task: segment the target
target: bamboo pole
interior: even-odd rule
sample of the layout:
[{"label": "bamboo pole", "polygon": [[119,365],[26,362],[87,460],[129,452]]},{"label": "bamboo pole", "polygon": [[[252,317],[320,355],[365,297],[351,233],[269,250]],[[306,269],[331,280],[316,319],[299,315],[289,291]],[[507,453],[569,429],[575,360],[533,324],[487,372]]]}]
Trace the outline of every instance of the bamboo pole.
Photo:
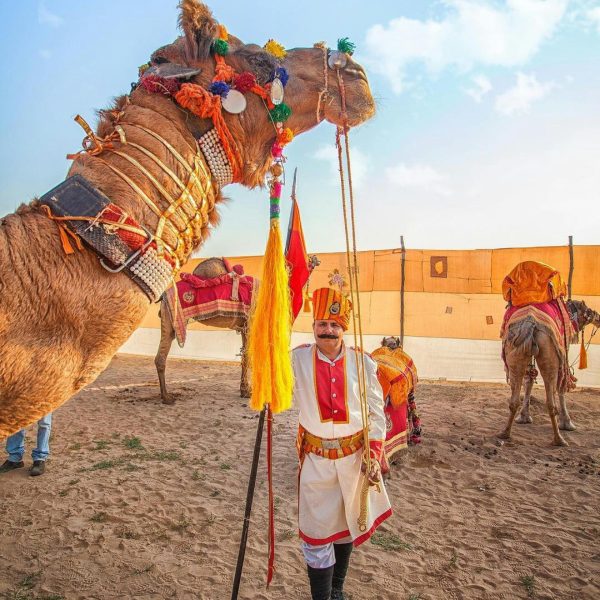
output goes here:
[{"label": "bamboo pole", "polygon": [[570,261],[568,281],[568,298],[570,301],[572,294],[572,280],[574,268],[574,259],[573,240],[573,236],[569,236],[569,257]]},{"label": "bamboo pole", "polygon": [[266,408],[261,411],[257,428],[251,472],[248,486],[244,520],[243,525],[233,586],[231,600],[237,600],[244,561],[247,542],[249,525],[251,513],[258,466],[265,418]]},{"label": "bamboo pole", "polygon": [[403,235],[400,236],[401,246],[401,287],[400,294],[401,292],[400,303],[400,345],[403,349],[404,339],[404,330],[405,312],[404,308],[405,296],[405,262],[406,254]]}]

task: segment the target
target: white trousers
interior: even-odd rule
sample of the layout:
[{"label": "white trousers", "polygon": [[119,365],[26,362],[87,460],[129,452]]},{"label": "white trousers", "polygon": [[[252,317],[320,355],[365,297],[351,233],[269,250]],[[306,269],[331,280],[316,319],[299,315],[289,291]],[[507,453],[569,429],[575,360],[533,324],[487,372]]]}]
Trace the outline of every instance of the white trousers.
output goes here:
[{"label": "white trousers", "polygon": [[[320,569],[328,568],[336,563],[335,557],[334,544],[333,542],[321,545],[313,545],[302,540],[301,545],[305,560],[305,561],[309,567]],[[348,535],[347,537],[337,541],[336,543],[348,543],[352,541]]]}]

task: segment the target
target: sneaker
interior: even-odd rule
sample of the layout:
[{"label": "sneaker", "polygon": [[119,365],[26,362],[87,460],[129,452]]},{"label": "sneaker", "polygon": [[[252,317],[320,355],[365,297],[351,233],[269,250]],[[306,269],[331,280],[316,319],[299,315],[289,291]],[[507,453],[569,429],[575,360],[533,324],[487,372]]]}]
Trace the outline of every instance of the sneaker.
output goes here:
[{"label": "sneaker", "polygon": [[38,476],[43,474],[45,470],[45,461],[41,460],[35,460],[33,463],[32,467],[30,469],[30,475],[33,476]]},{"label": "sneaker", "polygon": [[0,467],[0,473],[3,473],[11,471],[20,468],[24,467],[24,462],[22,461],[16,462],[8,460],[6,460]]}]

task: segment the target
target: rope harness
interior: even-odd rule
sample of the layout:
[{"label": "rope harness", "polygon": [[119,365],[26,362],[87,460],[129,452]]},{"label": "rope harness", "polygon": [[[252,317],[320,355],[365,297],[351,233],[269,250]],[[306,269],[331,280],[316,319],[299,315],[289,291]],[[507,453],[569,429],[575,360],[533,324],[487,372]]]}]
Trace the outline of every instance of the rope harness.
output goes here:
[{"label": "rope harness", "polygon": [[[345,86],[340,69],[336,68],[337,79],[341,99],[343,126],[336,129],[336,144],[340,177],[341,196],[344,220],[347,267],[349,275],[351,300],[356,309],[352,311],[354,346],[359,351],[355,354],[357,365],[362,423],[362,434],[364,447],[363,460],[365,469],[360,496],[360,512],[358,520],[359,530],[366,531],[368,520],[368,501],[369,489],[373,484],[379,492],[380,488],[378,483],[372,484],[369,479],[373,466],[369,449],[369,408],[367,399],[363,336],[360,302],[359,285],[359,271],[357,253],[355,216],[350,153],[350,146],[348,132]],[[349,211],[347,205],[344,169],[342,156],[344,150],[347,170],[347,181],[349,196]],[[341,137],[344,137],[344,147],[342,151]],[[350,234],[352,238],[352,245],[350,241]],[[350,218],[350,230],[348,222]]]}]

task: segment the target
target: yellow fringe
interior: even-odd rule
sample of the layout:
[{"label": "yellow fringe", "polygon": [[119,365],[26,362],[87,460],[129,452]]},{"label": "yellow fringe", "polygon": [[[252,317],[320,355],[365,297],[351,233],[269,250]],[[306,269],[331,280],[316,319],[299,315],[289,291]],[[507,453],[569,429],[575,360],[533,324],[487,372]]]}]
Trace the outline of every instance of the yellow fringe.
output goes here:
[{"label": "yellow fringe", "polygon": [[291,306],[288,280],[278,220],[272,218],[268,242],[264,257],[262,278],[255,307],[250,320],[251,325],[248,346],[248,357],[252,375],[252,396],[249,404],[252,409],[260,411],[269,403],[274,414],[290,409],[292,403],[293,375],[289,349],[291,333]]},{"label": "yellow fringe", "polygon": [[587,353],[584,342],[584,333],[582,330],[581,335],[581,344],[579,361],[579,365],[578,367],[580,370],[588,368]]}]

